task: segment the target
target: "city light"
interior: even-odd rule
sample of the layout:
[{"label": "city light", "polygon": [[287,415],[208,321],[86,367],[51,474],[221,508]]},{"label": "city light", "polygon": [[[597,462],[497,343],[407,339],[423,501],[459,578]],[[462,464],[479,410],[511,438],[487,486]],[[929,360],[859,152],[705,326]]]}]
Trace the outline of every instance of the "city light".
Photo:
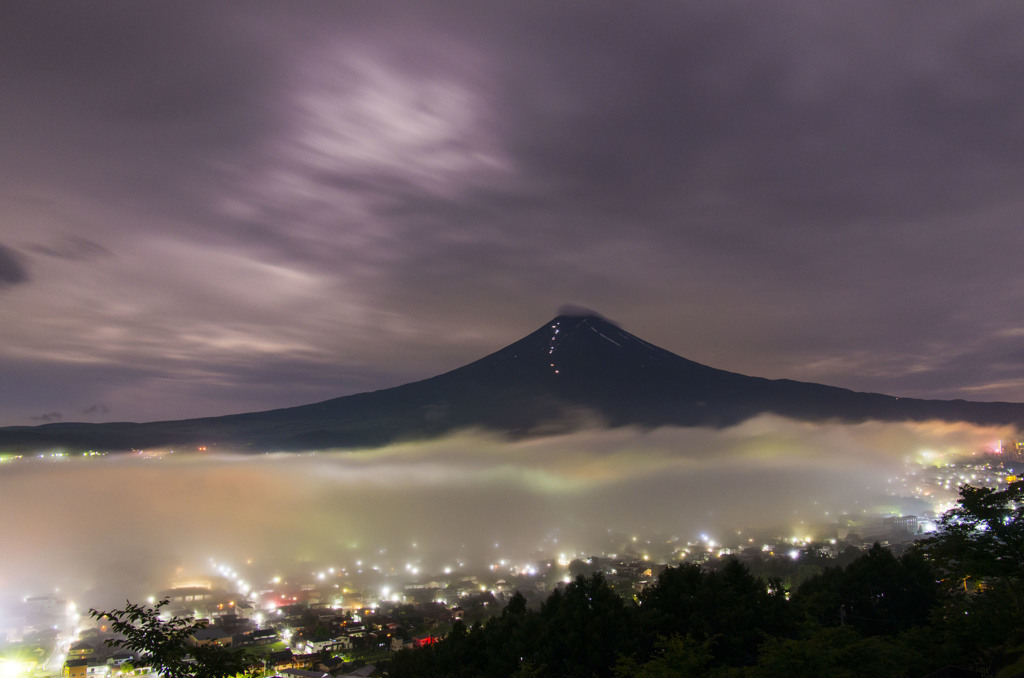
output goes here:
[{"label": "city light", "polygon": [[0,658],[0,678],[19,678],[29,674],[34,665],[23,661]]}]

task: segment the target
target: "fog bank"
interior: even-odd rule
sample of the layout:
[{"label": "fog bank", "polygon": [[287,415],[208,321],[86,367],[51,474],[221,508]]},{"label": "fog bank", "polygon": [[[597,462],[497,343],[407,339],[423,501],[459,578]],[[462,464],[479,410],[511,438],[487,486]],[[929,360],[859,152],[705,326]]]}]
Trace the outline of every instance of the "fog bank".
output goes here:
[{"label": "fog bank", "polygon": [[590,552],[607,542],[608,531],[684,538],[742,528],[825,521],[825,513],[859,512],[909,457],[924,449],[947,454],[970,452],[1015,435],[1013,430],[944,423],[835,425],[799,423],[775,417],[761,417],[728,429],[598,430],[511,443],[472,431],[440,440],[355,452],[249,456],[240,454],[170,455],[158,458],[118,455],[53,463],[26,459],[0,467],[0,509],[5,517],[5,556],[0,562],[0,592],[5,598],[50,592],[56,585],[94,605],[149,595],[167,586],[175,573],[198,573],[210,559],[254,563],[269,569],[295,567],[297,563],[421,562],[425,568],[452,560],[483,562],[495,557],[524,557],[535,552]]}]

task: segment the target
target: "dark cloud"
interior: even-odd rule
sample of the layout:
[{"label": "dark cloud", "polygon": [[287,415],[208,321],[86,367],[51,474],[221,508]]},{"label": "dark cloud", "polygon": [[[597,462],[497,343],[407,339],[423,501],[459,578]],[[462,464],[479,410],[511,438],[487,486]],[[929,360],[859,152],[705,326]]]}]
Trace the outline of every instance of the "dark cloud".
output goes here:
[{"label": "dark cloud", "polygon": [[29,280],[29,276],[20,256],[17,252],[10,248],[0,245],[0,289],[9,286],[27,282]]},{"label": "dark cloud", "polygon": [[81,411],[81,414],[86,415],[105,415],[109,413],[110,409],[106,405],[100,404],[93,404],[86,408]]},{"label": "dark cloud", "polygon": [[596,315],[600,317],[600,315],[596,310],[572,303],[567,303],[560,306],[557,311],[558,315],[575,316],[589,316]]},{"label": "dark cloud", "polygon": [[62,259],[87,261],[113,256],[112,252],[100,244],[87,239],[74,236],[66,236],[51,244],[32,245],[29,249],[34,252],[48,256]]},{"label": "dark cloud", "polygon": [[[281,77],[277,60],[268,58],[259,38],[227,29],[231,16],[203,3],[158,3],[145,9],[114,1],[91,8],[42,6],[20,1],[4,7],[4,38],[0,54],[5,63],[5,80],[24,104],[0,116],[8,133],[0,146],[8,157],[18,159],[17,173],[11,175],[11,185],[58,183],[110,200],[173,212],[189,212],[190,202],[182,197],[216,178],[217,157],[242,149],[273,125],[272,84]],[[1,170],[6,174],[15,167],[8,163]]]},{"label": "dark cloud", "polygon": [[59,421],[63,419],[63,414],[60,412],[49,412],[30,418],[34,421],[42,423],[50,423]]}]

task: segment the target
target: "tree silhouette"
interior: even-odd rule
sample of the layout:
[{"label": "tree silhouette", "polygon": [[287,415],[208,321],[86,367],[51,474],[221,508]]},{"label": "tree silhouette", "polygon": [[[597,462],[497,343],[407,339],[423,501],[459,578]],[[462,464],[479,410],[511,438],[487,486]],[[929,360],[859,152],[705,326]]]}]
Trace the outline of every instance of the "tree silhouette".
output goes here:
[{"label": "tree silhouette", "polygon": [[966,585],[969,579],[990,577],[1015,579],[1019,582],[1024,575],[1024,480],[1010,485],[1001,491],[986,487],[974,487],[967,485],[960,488],[960,499],[956,507],[944,514],[941,520],[941,530],[937,535],[922,541],[919,548],[946,574],[951,585]]},{"label": "tree silhouette", "polygon": [[736,559],[730,558],[718,570],[708,571],[696,564],[687,564],[663,570],[656,583],[639,594],[639,618],[648,644],[659,635],[689,637],[699,643],[710,641],[709,649],[718,661],[734,665],[750,664],[755,660],[758,646],[765,636],[785,633],[791,623],[783,589],[779,581],[767,582],[751,575],[748,569]]},{"label": "tree silhouette", "polygon": [[125,608],[108,611],[89,610],[90,616],[98,620],[108,619],[112,630],[122,637],[105,641],[109,647],[120,647],[137,653],[151,664],[152,668],[166,678],[222,678],[251,673],[255,668],[254,664],[240,653],[212,644],[193,646],[187,641],[195,632],[207,626],[206,622],[187,617],[161,618],[161,609],[169,604],[169,599],[163,599],[154,606],[138,605],[127,600]]},{"label": "tree silhouette", "polygon": [[915,625],[927,624],[930,610],[941,600],[935,569],[918,553],[909,553],[897,558],[887,549],[876,543],[869,551],[844,568],[827,568],[824,572],[801,585],[794,600],[796,607],[820,624],[827,626],[850,625],[865,634],[894,634]]}]

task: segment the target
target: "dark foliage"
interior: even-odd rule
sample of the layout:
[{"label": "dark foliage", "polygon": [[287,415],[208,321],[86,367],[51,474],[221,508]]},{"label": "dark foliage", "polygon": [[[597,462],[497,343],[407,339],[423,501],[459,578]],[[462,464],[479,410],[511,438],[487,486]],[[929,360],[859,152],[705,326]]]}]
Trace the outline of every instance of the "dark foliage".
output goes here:
[{"label": "dark foliage", "polygon": [[636,666],[668,648],[675,650],[674,641],[655,642],[658,636],[689,636],[694,646],[706,649],[706,660],[715,664],[740,666],[756,661],[758,644],[765,638],[785,631],[792,626],[783,592],[752,576],[739,561],[731,561],[719,570],[709,572],[690,564],[664,571],[657,582],[642,593],[639,603],[625,600],[610,588],[600,573],[577,577],[571,584],[552,593],[539,611],[529,611],[521,595],[515,595],[503,613],[485,626],[467,630],[459,624],[446,640],[432,647],[398,653],[390,668],[391,676],[497,676],[534,675],[575,677],[623,675],[624,667]]},{"label": "dark foliage", "polygon": [[961,486],[959,504],[942,517],[940,533],[921,542],[920,550],[941,566],[949,584],[955,586],[972,578],[1009,578],[1019,580],[1024,576],[1024,481],[1013,484],[1001,491],[986,487]]},{"label": "dark foliage", "polygon": [[600,573],[588,577],[580,576],[562,590],[553,592],[539,611],[528,610],[523,595],[515,594],[501,615],[489,621],[486,626],[476,626],[469,630],[457,623],[451,634],[442,642],[430,647],[399,652],[390,666],[391,676],[509,676],[517,674],[559,676],[611,676],[616,657],[631,641],[631,607],[608,586]]},{"label": "dark foliage", "polygon": [[[784,591],[778,581],[766,582],[751,575],[745,566],[735,559],[730,559],[722,568],[708,572],[698,565],[688,564],[662,571],[656,584],[644,590],[639,597],[641,627],[647,639],[663,636],[688,636],[697,641],[710,641],[710,653],[720,663],[743,665],[752,663],[756,658],[758,645],[765,637],[788,633],[792,626]],[[649,652],[649,648],[641,647],[642,651]]]},{"label": "dark foliage", "polygon": [[920,554],[912,553],[897,558],[889,551],[876,543],[868,552],[844,569],[837,567],[827,569],[820,575],[809,580],[799,587],[794,602],[795,607],[823,626],[849,625],[866,635],[894,634],[914,626],[927,623],[930,611],[940,598],[940,591],[935,570]]},{"label": "dark foliage", "polygon": [[942,517],[940,532],[918,544],[916,551],[935,565],[943,578],[943,585],[950,598],[933,615],[934,636],[941,639],[942,650],[964,657],[971,657],[975,668],[989,673],[1001,668],[1006,676],[1024,673],[1024,482],[1016,482],[1002,490],[968,486],[961,487],[958,505]]},{"label": "dark foliage", "polygon": [[166,620],[160,618],[160,609],[169,604],[168,598],[151,607],[127,602],[125,608],[102,612],[90,608],[90,616],[98,620],[109,620],[112,631],[121,637],[106,641],[108,646],[124,648],[138,654],[165,678],[224,678],[252,672],[255,666],[241,654],[216,645],[191,646],[188,640],[196,631],[206,627],[206,623],[190,617],[174,617]]}]

